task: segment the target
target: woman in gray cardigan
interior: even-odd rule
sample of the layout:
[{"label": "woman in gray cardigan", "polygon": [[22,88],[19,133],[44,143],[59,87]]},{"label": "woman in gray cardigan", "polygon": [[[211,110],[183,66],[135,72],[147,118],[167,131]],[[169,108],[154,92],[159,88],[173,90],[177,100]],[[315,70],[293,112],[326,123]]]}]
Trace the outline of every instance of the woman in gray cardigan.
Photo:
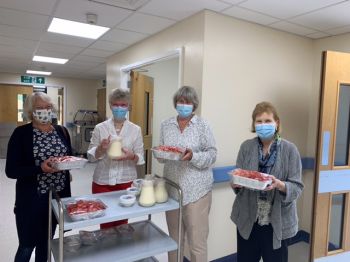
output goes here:
[{"label": "woman in gray cardigan", "polygon": [[299,153],[295,145],[288,141],[280,138],[280,120],[276,110],[272,104],[267,102],[263,102],[256,105],[252,115],[252,132],[257,132],[257,137],[246,141],[241,145],[236,164],[237,168],[249,170],[255,170],[260,172],[270,174],[273,183],[263,191],[258,191],[232,184],[236,196],[231,214],[231,218],[237,227],[237,252],[238,262],[258,262],[262,256],[264,262],[283,262],[288,261],[288,252],[286,239],[292,237],[297,233],[298,227],[298,220],[296,208],[296,200],[300,196],[303,189],[303,185],[301,181],[301,161]]}]

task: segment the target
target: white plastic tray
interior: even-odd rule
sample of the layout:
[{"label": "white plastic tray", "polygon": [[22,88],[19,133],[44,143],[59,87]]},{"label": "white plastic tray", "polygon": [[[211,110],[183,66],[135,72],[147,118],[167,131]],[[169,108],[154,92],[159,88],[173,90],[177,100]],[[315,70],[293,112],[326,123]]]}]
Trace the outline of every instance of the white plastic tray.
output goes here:
[{"label": "white plastic tray", "polygon": [[82,168],[87,164],[88,160],[84,158],[74,157],[72,156],[68,159],[71,159],[64,162],[52,162],[52,167],[58,170],[63,170],[78,169]]},{"label": "white plastic tray", "polygon": [[[244,177],[240,176],[234,174],[234,170],[227,173],[230,174],[232,178],[232,183],[235,184],[243,186],[249,188],[259,190],[263,190],[272,183],[272,180],[265,181],[261,181],[254,179]],[[260,173],[263,175],[267,175],[268,174]]]},{"label": "white plastic tray", "polygon": [[169,160],[177,160],[177,161],[181,160],[184,155],[185,151],[185,149],[180,149],[184,152],[180,153],[172,152],[160,150],[156,147],[151,149],[155,158],[157,158]]},{"label": "white plastic tray", "polygon": [[[64,204],[66,211],[68,215],[73,221],[77,221],[91,219],[103,216],[105,215],[105,210],[107,207],[100,199],[90,198],[80,198],[73,200],[64,202]],[[97,202],[105,209],[96,210],[98,211],[80,213],[76,214],[70,214],[68,211],[68,206],[71,205],[76,204],[79,200],[88,201],[92,201]]]}]

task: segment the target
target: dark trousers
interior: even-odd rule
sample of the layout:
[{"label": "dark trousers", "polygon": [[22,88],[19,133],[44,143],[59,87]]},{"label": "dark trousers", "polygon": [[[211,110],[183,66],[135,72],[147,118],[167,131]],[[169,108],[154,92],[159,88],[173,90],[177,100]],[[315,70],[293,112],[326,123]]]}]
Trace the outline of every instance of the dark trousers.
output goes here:
[{"label": "dark trousers", "polygon": [[248,240],[244,239],[237,230],[237,262],[259,262],[262,256],[264,262],[288,262],[288,249],[286,240],[282,240],[280,249],[273,249],[273,230],[271,225],[261,226],[255,223],[252,230]]},{"label": "dark trousers", "polygon": [[[49,194],[38,194],[35,187],[35,190],[30,190],[27,192],[20,191],[24,194],[18,199],[16,199],[16,204],[14,210],[16,221],[17,232],[19,241],[19,246],[16,253],[14,261],[17,262],[29,262],[31,256],[35,247],[35,262],[46,262],[48,254],[48,221],[49,207],[48,203],[49,198]],[[62,191],[58,192],[60,197],[66,197],[71,196],[70,187],[68,184]],[[54,235],[57,224],[57,220],[52,212],[52,235]]]},{"label": "dark trousers", "polygon": [[[17,230],[19,238],[19,244],[14,261],[17,262],[29,262],[31,255],[35,247],[35,262],[46,262],[48,253],[48,196],[43,196],[39,198],[34,210],[31,212],[35,212],[36,220],[33,224],[27,224],[25,220],[27,219],[24,213],[15,209]],[[54,235],[57,224],[57,220],[52,212],[52,235]],[[24,228],[28,226],[34,227],[30,229]]]}]

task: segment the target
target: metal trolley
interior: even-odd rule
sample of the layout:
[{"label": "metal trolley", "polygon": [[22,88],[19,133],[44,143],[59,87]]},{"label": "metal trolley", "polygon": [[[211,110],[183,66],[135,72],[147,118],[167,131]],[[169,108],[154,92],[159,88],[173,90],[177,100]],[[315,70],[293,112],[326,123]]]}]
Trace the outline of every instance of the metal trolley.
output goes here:
[{"label": "metal trolley", "polygon": [[72,134],[72,144],[74,153],[78,155],[85,155],[87,152],[89,144],[90,144],[91,136],[96,124],[98,123],[98,112],[91,110],[78,110],[75,114],[73,119]]},{"label": "metal trolley", "polygon": [[[134,223],[130,225],[142,224],[142,226],[149,226],[148,231],[154,231],[160,236],[158,241],[157,252],[153,254],[151,249],[144,254],[138,254],[136,260],[148,258],[151,252],[152,261],[158,261],[152,256],[161,253],[171,251],[177,249],[177,262],[183,262],[183,256],[181,248],[182,236],[182,202],[183,198],[182,191],[178,184],[162,176],[166,183],[177,190],[178,194],[178,202],[171,198],[169,198],[168,202],[163,204],[158,204],[152,207],[137,207],[136,211],[132,211],[129,215],[136,217],[144,215],[149,215],[147,220]],[[55,189],[51,188],[49,199],[49,210],[48,261],[51,262],[51,253],[53,253],[55,258],[58,262],[64,262],[64,230],[66,230],[104,223],[116,220],[119,218],[112,216],[108,217],[106,216],[90,220],[72,222],[67,219],[67,215],[64,211],[64,201],[72,198],[67,198],[61,199],[58,195]],[[151,214],[167,211],[179,209],[178,232],[178,243],[177,243],[151,222]],[[58,221],[59,233],[59,239],[52,239],[52,210],[53,210]],[[136,249],[130,249],[130,256],[122,258],[118,255],[114,261],[134,261]],[[115,201],[116,194],[120,194],[124,191],[112,192],[92,195],[95,197],[101,197],[105,196],[107,200],[111,198]],[[100,252],[101,257],[103,257],[103,247],[102,244],[96,248],[96,252]],[[68,258],[69,261],[73,261],[80,255],[75,252],[73,256]],[[113,261],[113,258],[118,254],[114,254],[113,257],[110,256],[100,261]],[[158,249],[164,245],[164,250]],[[170,243],[169,246],[165,246],[165,243]],[[119,213],[121,209],[115,211]],[[95,257],[90,261],[95,261]],[[155,175],[156,178],[161,176]],[[119,246],[116,244],[115,249]],[[129,252],[121,252],[125,254]]]}]

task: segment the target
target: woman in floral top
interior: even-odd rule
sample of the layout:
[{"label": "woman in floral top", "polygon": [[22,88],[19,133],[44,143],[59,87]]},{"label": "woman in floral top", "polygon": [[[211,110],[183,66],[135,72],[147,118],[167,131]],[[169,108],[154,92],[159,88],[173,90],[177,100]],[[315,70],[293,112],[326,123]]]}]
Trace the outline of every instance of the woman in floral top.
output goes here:
[{"label": "woman in floral top", "polygon": [[[191,261],[207,261],[207,240],[209,229],[209,223],[208,218],[211,205],[211,194],[213,179],[211,167],[214,163],[216,159],[217,151],[214,138],[211,130],[207,122],[193,113],[198,107],[199,102],[197,94],[194,88],[185,86],[177,91],[173,98],[173,103],[178,115],[162,122],[161,126],[160,145],[181,147],[186,149],[185,153],[181,161],[159,160],[165,164],[164,169],[164,176],[179,184],[183,192],[183,229],[187,236],[191,255]],[[168,211],[166,215],[170,236],[177,240],[178,236],[177,227],[178,215],[178,211]],[[176,261],[176,252],[169,252],[169,262]],[[170,195],[176,197],[175,192],[170,191]]]},{"label": "woman in floral top", "polygon": [[[38,92],[31,95],[26,99],[25,106],[25,113],[32,122],[28,124],[17,127],[14,131],[9,141],[6,162],[6,174],[9,178],[16,179],[16,197],[14,209],[19,245],[15,258],[15,262],[28,262],[35,247],[35,262],[47,261],[48,221],[48,200],[50,187],[54,187],[61,198],[71,196],[69,173],[68,171],[58,171],[51,167],[50,163],[53,157],[71,155],[71,145],[69,136],[67,131],[64,127],[51,124],[52,112],[55,110],[50,97],[44,93]],[[57,222],[53,215],[53,235]]]}]

